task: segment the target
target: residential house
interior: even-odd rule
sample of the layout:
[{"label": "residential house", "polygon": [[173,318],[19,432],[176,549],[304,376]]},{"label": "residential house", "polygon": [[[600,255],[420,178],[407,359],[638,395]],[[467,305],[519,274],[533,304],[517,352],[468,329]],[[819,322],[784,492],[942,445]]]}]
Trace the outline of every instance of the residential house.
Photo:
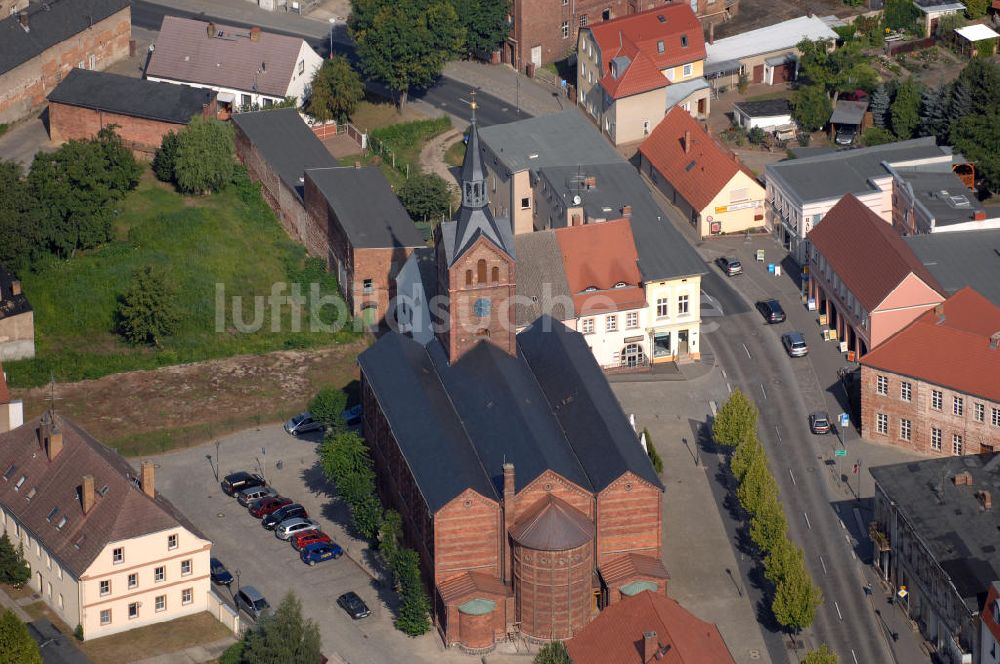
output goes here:
[{"label": "residential house", "polygon": [[924,453],[943,455],[980,454],[1000,449],[1000,347],[1000,309],[971,288],[964,288],[921,316],[862,358],[861,384],[862,432],[868,439],[906,447]]},{"label": "residential house", "polygon": [[215,117],[217,111],[214,91],[187,86],[156,82],[115,74],[74,68],[48,96],[48,127],[50,139],[55,142],[90,139],[105,127],[113,125],[124,143],[140,156],[150,158],[160,146],[165,135],[182,129],[196,116]]},{"label": "residential house", "polygon": [[701,238],[753,231],[765,228],[765,189],[730,150],[718,143],[689,113],[674,107],[639,148],[640,161],[639,168],[687,218]]},{"label": "residential house", "polygon": [[843,348],[862,358],[923,313],[944,300],[943,289],[892,228],[849,193],[830,210],[823,222],[810,232],[811,254],[809,263],[808,298],[815,303],[821,322],[836,331],[836,338],[847,344]]},{"label": "residential house", "polygon": [[580,104],[615,145],[640,141],[652,131],[671,108],[678,106],[699,118],[708,118],[710,102],[709,87],[703,76],[705,45],[702,29],[689,4],[676,3],[616,19],[581,30],[577,52],[577,96]]},{"label": "residential house", "polygon": [[755,101],[738,101],[733,104],[733,123],[747,131],[758,127],[767,132],[772,132],[779,128],[796,126],[792,117],[791,103],[788,98],[778,98]]},{"label": "residential house", "polygon": [[726,85],[730,87],[737,85],[740,74],[744,75],[749,82],[773,85],[796,80],[798,72],[798,44],[804,39],[830,42],[832,46],[839,37],[823,19],[810,15],[795,18],[718,40],[711,38],[706,46],[705,75],[715,86]]},{"label": "residential house", "polygon": [[322,59],[304,39],[263,31],[257,27],[246,29],[173,16],[165,16],[153,50],[146,67],[145,76],[149,80],[183,84],[216,90],[219,104],[233,111],[257,110],[271,106],[288,98],[295,98],[301,106],[307,97],[314,73],[322,65]]},{"label": "residential house", "polygon": [[995,305],[1000,306],[1000,235],[1000,229],[953,233],[938,233],[904,237],[904,242],[942,287],[942,293],[949,296],[969,285]]},{"label": "residential house", "polygon": [[994,580],[990,585],[985,605],[981,614],[981,626],[980,647],[981,657],[978,664],[998,664],[1000,660],[1000,605],[998,601],[1000,597],[1000,581]]},{"label": "residential house", "polygon": [[154,463],[144,461],[138,473],[119,455],[96,440],[71,420],[50,411],[0,436],[0,525],[14,544],[21,544],[32,573],[29,586],[65,624],[81,626],[84,639],[93,639],[205,611],[209,607],[211,543],[186,520],[156,489]]},{"label": "residential house", "polygon": [[893,178],[892,225],[903,236],[973,230],[1000,229],[1000,214],[988,219],[988,213],[975,194],[953,170],[949,165],[945,164],[936,169],[887,167]]},{"label": "residential house", "polygon": [[768,205],[765,209],[766,220],[795,262],[803,266],[809,259],[806,237],[811,230],[818,225],[828,211],[849,192],[888,223],[892,218],[893,176],[886,167],[942,165],[950,167],[954,159],[948,146],[937,146],[934,136],[883,145],[815,155],[766,165],[764,176]]},{"label": "residential house", "polygon": [[74,67],[96,70],[103,70],[127,56],[131,31],[130,3],[126,0],[52,0],[28,5],[20,11],[0,20],[0,123],[11,123],[42,107],[46,97]]},{"label": "residential house", "polygon": [[0,365],[0,434],[15,429],[23,424],[23,402],[19,399],[13,399],[10,393],[7,383],[6,374]]},{"label": "residential house", "polygon": [[0,362],[5,361],[33,358],[35,354],[33,309],[26,295],[23,291],[21,281],[0,265]]},{"label": "residential house", "polygon": [[[487,183],[477,148],[478,131],[474,122],[462,174],[462,205],[454,221],[442,222],[435,231],[434,269],[417,264],[429,257],[416,251],[399,273],[432,280],[405,307],[414,310],[431,306],[426,293],[435,293],[442,324],[423,341],[390,330],[359,356],[365,436],[373,457],[379,493],[401,516],[407,543],[417,551],[432,597],[433,620],[444,642],[481,655],[512,633],[538,640],[567,639],[589,622],[597,610],[640,588],[665,594],[668,577],[661,559],[663,486],[581,334],[544,315],[516,335],[513,302],[517,280],[514,241],[509,219],[494,216],[488,204]],[[410,321],[428,320],[430,313],[411,316]]]},{"label": "residential house", "polygon": [[875,482],[874,519],[870,526],[875,571],[890,587],[897,605],[915,624],[926,641],[934,660],[955,662],[992,662],[997,660],[983,658],[991,651],[983,649],[982,625],[990,591],[1000,575],[1000,555],[996,546],[996,515],[993,511],[992,494],[1000,480],[1000,455],[994,453],[911,462],[875,467],[870,470]]},{"label": "residential house", "polygon": [[700,620],[671,598],[645,590],[607,608],[592,622],[565,643],[573,664],[656,664],[661,661],[676,664],[735,664],[734,660],[716,625]]},{"label": "residential house", "polygon": [[940,19],[945,16],[953,16],[965,12],[965,4],[952,0],[913,0],[913,3],[922,15],[923,31],[923,37],[929,37],[934,36],[937,32]]}]

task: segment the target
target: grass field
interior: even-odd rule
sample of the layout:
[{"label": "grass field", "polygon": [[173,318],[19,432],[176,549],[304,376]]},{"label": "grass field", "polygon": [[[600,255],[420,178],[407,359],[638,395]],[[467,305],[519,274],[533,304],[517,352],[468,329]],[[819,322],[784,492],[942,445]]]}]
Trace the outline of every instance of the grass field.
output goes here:
[{"label": "grass field", "polygon": [[[252,185],[234,186],[219,194],[202,197],[186,197],[154,179],[147,170],[138,188],[128,195],[116,223],[116,240],[103,247],[22,275],[22,282],[35,311],[36,358],[4,364],[13,388],[41,385],[54,376],[59,382],[94,378],[114,373],[243,354],[254,354],[283,349],[302,349],[354,339],[354,332],[311,332],[308,304],[300,317],[301,329],[294,331],[289,305],[281,308],[274,317],[270,307],[262,306],[275,284],[301,283],[303,295],[309,295],[312,282],[318,284],[320,294],[337,296],[336,278],[326,273],[322,261],[306,258],[303,247],[289,239]],[[115,332],[116,299],[125,291],[133,274],[146,264],[162,268],[177,293],[177,301],[183,314],[178,330],[156,348],[128,346]],[[261,314],[259,331],[239,332],[235,324],[235,304],[231,296],[242,296],[242,321],[256,323],[255,314]],[[224,288],[222,331],[217,331],[218,288]],[[327,323],[336,315],[332,307],[322,309]]]},{"label": "grass field", "polygon": [[81,643],[79,647],[93,662],[103,664],[125,664],[149,657],[169,655],[189,647],[214,643],[228,639],[235,641],[233,634],[210,614],[205,612],[179,618],[168,622],[159,623]]},{"label": "grass field", "polygon": [[[411,173],[420,173],[419,158],[421,149],[432,138],[448,130],[451,126],[450,117],[443,116],[438,118],[405,122],[383,126],[370,132],[370,149],[359,159],[363,164],[368,165],[377,163],[394,189],[402,185],[407,177],[407,170]],[[358,157],[348,157],[341,161],[345,165],[353,165]]]}]

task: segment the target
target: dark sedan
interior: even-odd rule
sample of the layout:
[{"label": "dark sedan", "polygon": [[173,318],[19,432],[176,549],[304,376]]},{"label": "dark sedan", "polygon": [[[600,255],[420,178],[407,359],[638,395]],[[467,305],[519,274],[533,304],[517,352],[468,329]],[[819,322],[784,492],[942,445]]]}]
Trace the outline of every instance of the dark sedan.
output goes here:
[{"label": "dark sedan", "polygon": [[370,610],[362,599],[355,593],[355,592],[351,591],[341,595],[337,599],[337,604],[342,608],[355,620],[364,618],[370,616]]},{"label": "dark sedan", "polygon": [[210,571],[211,581],[218,585],[230,586],[233,580],[233,576],[219,560],[214,557],[210,559]]},{"label": "dark sedan", "polygon": [[763,316],[765,320],[768,324],[775,324],[784,322],[786,319],[786,315],[778,301],[774,299],[768,299],[770,300],[758,301],[755,306]]}]

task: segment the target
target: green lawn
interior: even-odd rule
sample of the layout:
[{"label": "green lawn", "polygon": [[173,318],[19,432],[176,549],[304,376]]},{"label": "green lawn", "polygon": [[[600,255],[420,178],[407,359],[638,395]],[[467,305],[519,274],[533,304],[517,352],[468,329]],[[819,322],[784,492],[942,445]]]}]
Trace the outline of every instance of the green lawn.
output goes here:
[{"label": "green lawn", "polygon": [[[330,344],[355,337],[353,332],[310,332],[308,309],[302,317],[301,331],[291,331],[289,307],[283,307],[273,332],[270,311],[264,311],[262,328],[256,332],[238,332],[234,325],[231,295],[243,296],[243,320],[254,321],[254,296],[268,296],[274,283],[299,282],[305,295],[315,281],[323,294],[337,294],[335,278],[326,273],[320,260],[306,260],[303,248],[289,239],[255,189],[232,187],[217,195],[185,198],[152,178],[147,171],[139,187],[126,198],[116,224],[116,240],[102,248],[48,264],[37,272],[23,274],[22,282],[35,311],[36,359],[4,364],[13,387],[28,387],[46,383],[52,374],[59,381],[90,379],[113,373],[235,355]],[[117,298],[125,290],[133,273],[145,264],[162,267],[175,289],[183,317],[176,334],[163,339],[159,349],[128,346],[114,331]],[[227,304],[224,331],[216,332],[217,285],[224,286]],[[323,308],[324,318],[333,320],[333,308]]]},{"label": "green lawn", "polygon": [[[410,173],[420,173],[419,158],[421,149],[432,138],[448,130],[451,126],[450,117],[443,116],[435,119],[404,122],[386,126],[370,131],[370,149],[363,155],[362,162],[368,164],[378,161],[385,175],[394,188],[400,186],[406,179],[407,165]],[[356,158],[343,159],[343,163],[353,163]]]}]

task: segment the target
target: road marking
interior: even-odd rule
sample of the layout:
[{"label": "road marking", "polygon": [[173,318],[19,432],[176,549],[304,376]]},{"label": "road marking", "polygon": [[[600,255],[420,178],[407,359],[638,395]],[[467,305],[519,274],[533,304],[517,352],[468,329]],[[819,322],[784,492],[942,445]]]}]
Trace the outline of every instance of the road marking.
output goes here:
[{"label": "road marking", "polygon": [[809,520],[808,516],[806,512],[803,512],[804,517],[808,527],[811,531],[811,524]]},{"label": "road marking", "polygon": [[744,342],[743,346],[749,359],[752,359],[752,356],[746,344]]},{"label": "road marking", "polygon": [[775,424],[774,428],[777,439],[780,444],[782,440],[778,427]]},{"label": "road marking", "polygon": [[853,548],[850,551],[852,558],[853,559],[857,560],[857,558]]},{"label": "road marking", "polygon": [[793,474],[791,468],[788,468],[788,472],[792,481],[794,486],[797,486],[797,484]]},{"label": "road marking", "polygon": [[727,384],[727,389],[730,394],[732,393],[732,389],[731,384],[727,381],[726,386]]},{"label": "road marking", "polygon": [[724,379],[728,379],[727,373],[726,373],[725,369],[720,369],[723,377]]},{"label": "road marking", "polygon": [[824,575],[828,574],[824,559],[820,554],[819,559],[824,572]]},{"label": "road marking", "polygon": [[763,397],[766,401],[767,397],[767,393],[766,392],[763,384],[760,384],[760,388],[763,395]]},{"label": "road marking", "polygon": [[717,411],[717,405],[715,401],[710,400],[709,403],[710,408],[713,417],[716,415]]},{"label": "road marking", "polygon": [[841,528],[846,530],[846,527],[843,521],[838,521],[839,525],[840,523]]},{"label": "road marking", "polygon": [[834,605],[836,609],[839,618],[842,622],[843,618],[841,612],[839,608],[839,604],[835,601],[834,600]]},{"label": "road marking", "polygon": [[855,653],[853,649],[851,649],[852,658],[853,658],[855,664],[859,664],[859,662]]}]

